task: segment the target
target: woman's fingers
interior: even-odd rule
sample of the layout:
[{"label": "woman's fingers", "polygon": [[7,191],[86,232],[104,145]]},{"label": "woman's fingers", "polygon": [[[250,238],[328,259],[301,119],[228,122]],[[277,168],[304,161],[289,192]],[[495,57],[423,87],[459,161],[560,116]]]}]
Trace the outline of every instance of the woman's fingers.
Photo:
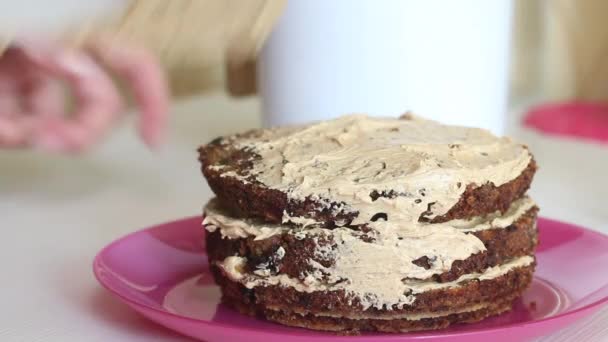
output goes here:
[{"label": "woman's fingers", "polygon": [[22,106],[24,111],[31,115],[35,115],[43,117],[51,117],[56,118],[65,115],[66,108],[65,107],[65,94],[64,90],[59,82],[49,77],[43,77],[36,82],[31,84],[26,88],[21,88],[21,96],[23,96]]},{"label": "woman's fingers", "polygon": [[126,82],[132,92],[140,111],[139,127],[142,138],[148,145],[155,147],[162,142],[166,126],[168,113],[169,91],[164,73],[155,57],[145,50],[130,46],[122,46],[107,40],[100,39],[90,46],[90,51],[107,67]]},{"label": "woman's fingers", "polygon": [[26,145],[29,137],[31,126],[31,118],[28,118],[23,111],[19,89],[24,83],[22,82],[26,77],[24,71],[28,68],[23,65],[22,56],[19,51],[13,48],[8,48],[2,55],[0,59],[0,147],[20,147]]},{"label": "woman's fingers", "polygon": [[[0,58],[0,146],[15,146],[32,145],[51,150],[73,152],[83,150],[99,140],[114,123],[122,110],[122,101],[115,84],[101,64],[124,80],[132,92],[140,110],[140,135],[149,146],[156,146],[162,141],[167,119],[169,93],[164,73],[155,58],[144,50],[126,46],[117,46],[113,43],[101,40],[83,50],[66,50],[63,46],[45,41],[29,41],[21,40]],[[66,114],[64,87],[75,97],[74,110]]]},{"label": "woman's fingers", "polygon": [[12,118],[6,117],[0,117],[0,147],[19,147],[25,144],[27,137],[27,132],[24,132],[24,128],[21,123]]},{"label": "woman's fingers", "polygon": [[[48,45],[30,45],[24,47],[24,51],[33,66],[43,73],[63,82],[71,91],[75,98],[75,109],[71,118],[64,115],[41,116],[35,133],[35,144],[48,148],[65,151],[79,151],[88,147],[99,139],[115,121],[122,106],[121,100],[117,90],[111,79],[101,67],[85,51],[68,50]],[[55,106],[58,102],[51,102],[54,97],[51,85],[41,85],[37,90],[36,98],[32,104],[36,108],[44,110],[45,105]]]},{"label": "woman's fingers", "polygon": [[[23,50],[13,47],[8,49],[1,60],[0,73],[0,96],[9,97],[19,107],[12,113],[32,116],[34,115],[51,116],[63,115],[65,110],[63,91],[60,84],[33,64]],[[7,103],[3,102],[0,105],[1,111],[7,108]]]}]

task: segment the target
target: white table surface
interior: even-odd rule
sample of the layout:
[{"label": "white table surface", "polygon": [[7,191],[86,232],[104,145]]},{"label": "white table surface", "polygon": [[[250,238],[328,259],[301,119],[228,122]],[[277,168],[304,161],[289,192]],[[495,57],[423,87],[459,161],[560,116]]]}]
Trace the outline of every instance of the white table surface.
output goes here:
[{"label": "white table surface", "polygon": [[[185,341],[189,340],[146,321],[109,295],[96,283],[91,270],[92,259],[98,250],[111,241],[139,228],[189,215],[198,214],[211,193],[200,173],[195,151],[198,145],[220,135],[260,125],[257,100],[230,101],[223,95],[183,102],[174,106],[171,133],[167,144],[159,152],[150,152],[135,138],[133,125],[125,124],[111,136],[108,142],[91,153],[78,158],[46,155],[34,152],[0,152],[0,209],[3,246],[0,250],[2,269],[0,299],[0,341]],[[608,214],[604,202],[608,195],[608,147],[544,137],[532,132],[516,130],[511,133],[530,146],[541,167],[536,177],[531,193],[540,205],[542,215],[579,224],[608,233]],[[599,314],[542,341],[608,341],[608,309]]]}]

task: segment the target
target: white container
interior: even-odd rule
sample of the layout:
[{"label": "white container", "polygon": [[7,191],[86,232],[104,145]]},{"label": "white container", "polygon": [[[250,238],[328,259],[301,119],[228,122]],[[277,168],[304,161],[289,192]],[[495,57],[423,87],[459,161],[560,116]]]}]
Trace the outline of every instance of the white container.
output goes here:
[{"label": "white container", "polygon": [[265,126],[291,124],[332,118],[347,113],[365,113],[381,116],[396,116],[410,110],[421,116],[447,123],[488,128],[499,134],[503,134],[508,90],[508,64],[511,30],[512,0],[461,0],[455,1],[433,0],[290,0],[282,17],[262,50],[258,71]]}]

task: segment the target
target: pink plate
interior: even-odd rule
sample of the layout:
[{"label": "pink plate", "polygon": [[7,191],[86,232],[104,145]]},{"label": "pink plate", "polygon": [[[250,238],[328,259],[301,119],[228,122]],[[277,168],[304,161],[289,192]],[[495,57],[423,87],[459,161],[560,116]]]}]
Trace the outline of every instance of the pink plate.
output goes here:
[{"label": "pink plate", "polygon": [[284,341],[411,341],[522,341],[550,333],[594,312],[608,300],[608,272],[597,272],[608,264],[608,237],[580,227],[547,219],[539,219],[540,243],[537,254],[538,266],[534,282],[512,312],[475,324],[462,325],[436,332],[403,334],[366,334],[359,336],[341,336],[282,326],[241,315],[220,304],[220,293],[208,271],[200,216],[180,220],[136,232],[114,242],[100,252],[94,262],[94,273],[103,286],[134,309],[155,322],[186,335],[206,341],[259,341],[263,342]]}]

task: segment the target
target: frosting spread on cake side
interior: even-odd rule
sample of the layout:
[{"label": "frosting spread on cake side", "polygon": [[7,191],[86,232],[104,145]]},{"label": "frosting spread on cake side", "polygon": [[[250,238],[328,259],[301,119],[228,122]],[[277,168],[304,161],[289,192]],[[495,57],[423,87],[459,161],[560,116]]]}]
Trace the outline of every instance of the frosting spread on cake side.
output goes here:
[{"label": "frosting spread on cake side", "polygon": [[[262,240],[278,234],[290,234],[298,239],[311,238],[317,242],[314,253],[322,260],[331,260],[331,266],[327,267],[314,260],[308,260],[313,271],[303,275],[303,280],[293,279],[283,274],[274,275],[261,269],[252,274],[245,274],[239,270],[247,259],[235,256],[224,260],[221,266],[228,274],[248,287],[271,285],[294,286],[298,289],[332,290],[343,289],[353,298],[357,298],[364,306],[379,308],[410,304],[415,300],[416,294],[433,289],[436,283],[427,280],[434,275],[449,271],[456,260],[463,260],[486,249],[482,241],[470,232],[488,229],[503,229],[512,224],[534,206],[534,202],[527,197],[514,202],[504,215],[497,213],[468,220],[455,220],[442,223],[423,223],[413,226],[406,222],[403,226],[387,221],[375,222],[371,231],[364,232],[344,227],[329,229],[317,227],[297,228],[280,225],[266,224],[254,219],[235,218],[214,199],[206,206],[204,223],[207,230],[212,232],[219,230],[223,238],[234,239],[252,237],[256,240]],[[433,260],[427,269],[412,262],[426,255]],[[461,279],[474,279],[479,273]],[[280,258],[291,251],[283,250]],[[322,245],[319,240],[331,242]]]},{"label": "frosting spread on cake side", "polygon": [[[220,231],[223,237],[231,239],[254,237],[255,240],[262,240],[272,236],[287,232],[301,232],[315,228],[314,224],[306,225],[299,227],[291,227],[286,225],[265,223],[258,219],[252,218],[238,218],[232,213],[221,206],[217,199],[213,199],[204,207],[204,217],[203,224],[209,232]],[[456,219],[441,223],[421,223],[415,226],[419,229],[427,229],[424,227],[444,227],[453,228],[460,232],[472,232],[490,229],[500,229],[508,227],[515,222],[537,204],[530,197],[524,197],[513,202],[507,211],[503,214],[497,212],[483,216],[473,217],[469,219]],[[372,225],[377,229],[383,224],[381,223]],[[406,223],[405,227],[412,226]]]},{"label": "frosting spread on cake side", "polygon": [[385,282],[379,281],[370,292],[365,292],[365,288],[359,288],[351,282],[342,282],[335,284],[328,284],[313,278],[302,281],[283,274],[267,276],[260,276],[242,271],[246,262],[245,258],[234,256],[227,258],[218,264],[231,279],[239,281],[248,288],[253,288],[259,286],[277,285],[289,287],[301,292],[345,290],[360,302],[364,309],[373,308],[390,310],[394,307],[400,308],[415,303],[416,295],[428,291],[456,287],[467,280],[490,280],[506,274],[516,268],[529,266],[534,263],[534,258],[530,256],[525,256],[514,259],[509,262],[489,268],[483,272],[466,274],[451,282],[439,283],[431,281],[404,281],[397,286],[391,285],[389,291]]}]

